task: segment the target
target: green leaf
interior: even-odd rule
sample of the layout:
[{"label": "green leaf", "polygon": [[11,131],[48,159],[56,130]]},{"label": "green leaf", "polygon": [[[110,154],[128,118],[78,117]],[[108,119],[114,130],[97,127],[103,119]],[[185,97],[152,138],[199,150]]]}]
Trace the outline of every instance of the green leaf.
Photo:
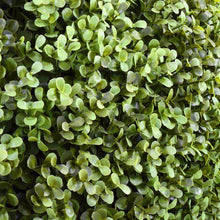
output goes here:
[{"label": "green leaf", "polygon": [[76,128],[74,127],[79,127],[83,126],[85,121],[84,118],[80,117],[78,117],[74,119],[70,124],[71,127]]},{"label": "green leaf", "polygon": [[125,2],[122,2],[119,6],[118,10],[119,14],[121,14],[125,12],[129,7],[129,3]]},{"label": "green leaf", "polygon": [[200,91],[202,92],[200,93],[204,93],[207,89],[207,84],[204,82],[199,82],[198,86]]},{"label": "green leaf", "polygon": [[94,139],[88,142],[88,144],[95,145],[102,145],[103,141],[102,138],[94,138]]},{"label": "green leaf", "polygon": [[55,0],[54,3],[56,7],[63,8],[65,5],[66,4],[65,0]]},{"label": "green leaf", "polygon": [[0,150],[0,162],[4,161],[7,157],[8,155],[6,150]]},{"label": "green leaf", "polygon": [[151,157],[155,160],[159,158],[160,154],[161,155],[159,151],[155,149],[148,149],[147,151]]},{"label": "green leaf", "polygon": [[128,63],[120,63],[120,67],[123,72],[128,72],[129,68],[130,67],[126,64]]},{"label": "green leaf", "polygon": [[60,77],[56,79],[56,85],[58,90],[63,91],[64,90],[65,82],[63,78],[61,77]]},{"label": "green leaf", "polygon": [[42,28],[40,27],[44,27],[47,26],[47,22],[42,20],[39,18],[37,18],[34,23],[36,26]]},{"label": "green leaf", "polygon": [[60,63],[59,61],[59,66],[61,70],[66,71],[68,71],[71,67],[69,62],[67,61],[61,61]]},{"label": "green leaf", "polygon": [[82,168],[79,172],[79,179],[83,182],[87,181],[88,177],[88,173],[87,170],[83,169]]},{"label": "green leaf", "polygon": [[165,146],[164,153],[171,155],[175,155],[176,153],[176,148],[172,146],[167,146],[166,148]]},{"label": "green leaf", "polygon": [[127,59],[128,54],[126,50],[121,50],[119,54],[119,59],[121,62],[125,62]]},{"label": "green leaf", "polygon": [[97,167],[98,167],[99,163],[99,158],[95,155],[90,155],[89,159],[88,157],[90,163],[94,166]]},{"label": "green leaf", "polygon": [[31,109],[43,109],[44,105],[44,102],[42,101],[36,101],[35,103],[34,101],[31,107]]},{"label": "green leaf", "polygon": [[[1,144],[7,144],[14,138],[10,135],[8,134],[3,134],[1,137]],[[3,145],[3,146],[4,146],[5,145]]]},{"label": "green leaf", "polygon": [[95,185],[94,185],[89,182],[85,182],[84,185],[86,190],[89,195],[95,195],[96,193],[96,189]]},{"label": "green leaf", "polygon": [[70,6],[72,8],[78,8],[81,4],[81,0],[72,0]]},{"label": "green leaf", "polygon": [[13,161],[17,159],[18,159],[18,150],[16,149],[10,149],[7,151],[8,155],[7,158],[9,161]]},{"label": "green leaf", "polygon": [[177,198],[181,198],[183,196],[183,192],[181,190],[177,189],[176,189],[170,194],[173,196]]},{"label": "green leaf", "polygon": [[61,189],[57,188],[52,188],[52,192],[53,192],[55,198],[59,200],[65,199],[64,198],[65,194],[64,193]]},{"label": "green leaf", "polygon": [[90,41],[91,40],[93,36],[93,32],[92,31],[87,29],[83,34],[83,37],[84,41]]},{"label": "green leaf", "polygon": [[53,204],[51,199],[49,198],[42,198],[42,202],[45,207],[51,207],[52,205]]},{"label": "green leaf", "polygon": [[81,90],[82,89],[80,84],[79,83],[75,83],[72,88],[72,92],[74,95],[79,93]]},{"label": "green leaf", "polygon": [[96,195],[92,196],[94,195],[87,195],[86,199],[89,206],[93,207],[94,206],[97,204],[99,197]]},{"label": "green leaf", "polygon": [[17,137],[13,138],[10,142],[10,148],[14,148],[19,147],[23,144],[23,140],[19,137]]},{"label": "green leaf", "polygon": [[95,15],[91,17],[89,21],[89,25],[91,30],[94,30],[97,26],[99,22],[99,17]]},{"label": "green leaf", "polygon": [[71,94],[72,90],[72,89],[71,85],[67,84],[65,84],[63,90],[64,94],[68,96],[69,95]]},{"label": "green leaf", "polygon": [[69,140],[73,140],[74,138],[74,134],[70,131],[66,131],[68,132],[60,132],[60,133],[64,139]]},{"label": "green leaf", "polygon": [[62,178],[52,175],[49,175],[47,178],[47,182],[48,186],[49,186],[53,188],[60,188],[64,185],[63,184]]},{"label": "green leaf", "polygon": [[60,94],[60,99],[62,107],[63,106],[67,106],[72,104],[73,100],[73,99],[69,97],[69,96],[64,94]]},{"label": "green leaf", "polygon": [[41,52],[43,51],[38,48],[42,47],[46,42],[46,39],[44,35],[39,35],[36,40],[35,45],[36,50],[39,50],[37,51]]},{"label": "green leaf", "polygon": [[170,197],[170,192],[166,187],[162,186],[159,188],[160,193],[165,197],[168,198]]},{"label": "green leaf", "polygon": [[186,124],[187,122],[187,118],[185,116],[181,115],[177,115],[175,116],[174,116],[177,122],[181,124]]},{"label": "green leaf", "polygon": [[37,146],[38,144],[38,148],[42,151],[48,151],[48,147],[41,141],[38,141]]},{"label": "green leaf", "polygon": [[81,47],[81,43],[79,42],[73,42],[69,45],[68,50],[71,51],[78,51]]},{"label": "green leaf", "polygon": [[47,56],[52,57],[53,54],[55,50],[54,47],[48,44],[45,46],[44,45],[44,50],[47,55]]},{"label": "green leaf", "polygon": [[27,102],[21,100],[20,99],[17,103],[18,108],[25,110],[28,110],[29,108],[29,106]]},{"label": "green leaf", "polygon": [[35,62],[32,66],[31,70],[32,74],[35,74],[39,72],[43,69],[43,66],[41,62]]},{"label": "green leaf", "polygon": [[57,163],[57,155],[54,153],[49,153],[44,161],[45,164],[49,164],[50,166],[55,167]]},{"label": "green leaf", "polygon": [[157,39],[153,39],[149,42],[149,46],[150,50],[151,48],[155,48],[159,47],[160,43]]},{"label": "green leaf", "polygon": [[39,5],[43,4],[43,0],[33,0],[33,2],[34,4],[39,6]]},{"label": "green leaf", "polygon": [[107,176],[110,175],[111,171],[111,169],[109,167],[105,166],[99,166],[99,169],[103,176]]},{"label": "green leaf", "polygon": [[37,165],[37,160],[35,156],[36,155],[30,155],[27,161],[27,166],[31,169],[35,169]]},{"label": "green leaf", "polygon": [[110,45],[106,45],[108,46],[105,46],[103,52],[103,56],[109,56],[112,52],[113,50],[111,46]]},{"label": "green leaf", "polygon": [[69,39],[70,40],[71,40],[76,32],[75,28],[71,26],[67,26],[66,29],[67,35]]},{"label": "green leaf", "polygon": [[169,79],[167,77],[163,77],[158,80],[158,81],[165,86],[169,88],[173,86],[173,82]]},{"label": "green leaf", "polygon": [[77,24],[80,30],[81,28],[81,30],[85,29],[86,25],[86,20],[84,19],[80,19]]},{"label": "green leaf", "polygon": [[32,126],[36,124],[37,122],[37,118],[35,117],[25,117],[24,120],[25,125],[30,126]]},{"label": "green leaf", "polygon": [[134,27],[139,28],[146,28],[147,26],[147,25],[146,21],[142,20],[137,21],[134,25]]},{"label": "green leaf", "polygon": [[194,58],[190,61],[190,65],[193,67],[198,66],[200,66],[200,62],[199,59],[195,58]]},{"label": "green leaf", "polygon": [[72,177],[70,180],[69,178],[67,185],[68,189],[69,189],[74,192],[77,192],[78,191],[82,188],[83,184],[82,182],[74,180]]},{"label": "green leaf", "polygon": [[90,0],[90,11],[92,11],[97,8],[97,0]]},{"label": "green leaf", "polygon": [[0,79],[1,77],[3,78],[5,76],[6,72],[7,69],[8,72],[12,72],[16,71],[17,67],[17,62],[12,58],[10,57],[6,59],[5,62],[6,71],[5,68],[2,66],[0,66]]},{"label": "green leaf", "polygon": [[2,34],[4,30],[6,25],[6,21],[2,18],[0,18],[0,33]]},{"label": "green leaf", "polygon": [[[157,177],[158,172],[157,171],[156,167],[151,165],[149,165],[149,169],[150,173],[153,178]],[[155,155],[155,157],[156,157],[156,156]],[[153,157],[152,156],[152,158],[153,158]]]},{"label": "green leaf", "polygon": [[0,79],[3,79],[4,78],[6,74],[6,70],[4,66],[0,66]]},{"label": "green leaf", "polygon": [[112,173],[111,175],[111,179],[114,184],[118,186],[120,186],[120,180],[117,174],[116,173]]},{"label": "green leaf", "polygon": [[150,207],[146,209],[145,210],[146,215],[147,214],[154,215],[158,213],[160,209],[160,207],[156,205],[151,207]]},{"label": "green leaf", "polygon": [[11,167],[9,163],[7,162],[1,162],[0,167],[0,175],[4,176],[8,176],[6,175],[10,174],[11,170]]},{"label": "green leaf", "polygon": [[121,184],[120,186],[119,184],[119,188],[127,195],[129,195],[131,192],[130,188],[126,185],[125,184]]},{"label": "green leaf", "polygon": [[[32,3],[34,2],[28,2],[24,4],[24,9],[27,11],[34,11],[36,8],[35,4]],[[40,2],[40,1],[39,0],[39,2]]]},{"label": "green leaf", "polygon": [[72,10],[69,8],[64,8],[62,12],[62,16],[64,20],[64,21],[68,21],[70,18],[71,20],[71,18],[73,15]]},{"label": "green leaf", "polygon": [[152,126],[152,130],[154,138],[158,139],[161,138],[162,134],[163,133],[159,130],[160,129],[155,126]]},{"label": "green leaf", "polygon": [[103,220],[103,216],[97,212],[93,212],[92,215],[92,220]]},{"label": "green leaf", "polygon": [[[43,88],[41,87],[37,87],[39,88],[36,88],[34,92],[35,92],[35,95],[38,100],[42,100],[43,96]],[[38,103],[38,107],[40,107],[40,106]],[[35,101],[33,104],[34,106]],[[42,108],[44,107],[41,107],[41,109]],[[42,105],[42,101],[41,104]],[[44,102],[43,105],[44,106]]]},{"label": "green leaf", "polygon": [[8,203],[13,206],[17,206],[19,203],[19,201],[17,197],[15,197],[17,196],[11,193],[8,193],[7,196],[7,203]]},{"label": "green leaf", "polygon": [[57,50],[58,60],[61,61],[65,61],[68,57],[68,55],[66,51],[62,48],[58,48]]},{"label": "green leaf", "polygon": [[114,195],[112,191],[108,190],[107,194],[102,194],[101,196],[102,200],[108,204],[112,204],[114,201]]}]

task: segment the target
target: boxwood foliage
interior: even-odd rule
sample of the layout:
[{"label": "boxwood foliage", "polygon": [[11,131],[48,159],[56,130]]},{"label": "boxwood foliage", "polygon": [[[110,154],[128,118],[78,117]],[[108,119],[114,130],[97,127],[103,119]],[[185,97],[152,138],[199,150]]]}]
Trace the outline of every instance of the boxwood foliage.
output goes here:
[{"label": "boxwood foliage", "polygon": [[0,4],[0,199],[0,219],[43,220],[113,220],[139,219],[192,220],[211,220],[220,219],[220,85],[220,0],[214,0],[71,0],[3,0]]}]

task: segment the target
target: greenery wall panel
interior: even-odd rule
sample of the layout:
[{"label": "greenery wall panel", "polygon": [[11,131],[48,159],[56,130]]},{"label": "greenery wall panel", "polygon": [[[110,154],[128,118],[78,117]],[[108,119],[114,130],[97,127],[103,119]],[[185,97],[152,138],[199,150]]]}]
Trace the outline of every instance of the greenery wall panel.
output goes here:
[{"label": "greenery wall panel", "polygon": [[213,220],[220,219],[220,0],[18,0],[0,0],[0,220],[128,220],[160,219],[171,220]]}]

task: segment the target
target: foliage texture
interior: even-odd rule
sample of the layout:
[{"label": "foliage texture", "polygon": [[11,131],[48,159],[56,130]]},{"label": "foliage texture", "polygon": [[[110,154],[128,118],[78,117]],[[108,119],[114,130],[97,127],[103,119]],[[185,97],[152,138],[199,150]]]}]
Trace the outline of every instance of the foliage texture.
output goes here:
[{"label": "foliage texture", "polygon": [[220,65],[220,0],[48,0],[2,0],[0,4],[0,220],[13,220],[106,220],[146,219],[185,220],[211,220],[220,219]]}]

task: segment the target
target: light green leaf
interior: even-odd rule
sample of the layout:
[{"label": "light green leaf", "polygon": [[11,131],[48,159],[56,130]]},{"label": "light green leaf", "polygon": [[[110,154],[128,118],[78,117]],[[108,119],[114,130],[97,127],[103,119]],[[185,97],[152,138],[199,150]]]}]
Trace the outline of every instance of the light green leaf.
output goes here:
[{"label": "light green leaf", "polygon": [[0,150],[0,162],[1,162],[6,159],[8,155],[6,150]]},{"label": "light green leaf", "polygon": [[97,26],[99,22],[99,17],[96,15],[95,15],[91,17],[89,21],[89,25],[92,31],[93,30],[97,27]]},{"label": "light green leaf", "polygon": [[76,51],[80,49],[81,47],[81,43],[79,42],[74,42],[70,43],[70,44],[68,48],[69,51]]},{"label": "light green leaf", "polygon": [[41,47],[45,44],[46,40],[45,36],[43,35],[39,35],[36,40],[35,45],[36,50],[39,50],[37,51],[42,52],[42,50],[38,49]]},{"label": "light green leaf", "polygon": [[68,132],[60,132],[60,133],[64,139],[69,140],[73,140],[74,138],[74,134],[70,131],[66,131]]},{"label": "light green leaf", "polygon": [[17,103],[18,108],[25,110],[28,110],[29,108],[29,106],[27,102],[21,100],[20,99]]},{"label": "light green leaf", "polygon": [[30,155],[27,161],[27,166],[31,169],[35,169],[37,165],[37,160],[35,155]]},{"label": "light green leaf", "polygon": [[83,182],[85,182],[88,178],[88,174],[87,170],[83,169],[82,168],[79,172],[79,179]]},{"label": "light green leaf", "polygon": [[93,32],[92,31],[87,29],[83,34],[83,37],[84,41],[90,41],[91,40],[93,36]]},{"label": "light green leaf", "polygon": [[42,151],[48,151],[48,147],[41,141],[38,141],[37,146],[38,144],[38,148]]},{"label": "light green leaf", "polygon": [[84,118],[80,117],[78,117],[74,119],[70,124],[71,127],[76,128],[74,127],[79,127],[83,126],[85,121]]},{"label": "light green leaf", "polygon": [[163,77],[158,80],[158,81],[165,86],[169,88],[173,86],[173,82],[168,78],[167,77]]},{"label": "light green leaf", "polygon": [[18,137],[13,138],[10,142],[10,148],[15,148],[20,146],[24,143],[23,142],[22,138]]},{"label": "light green leaf", "polygon": [[114,184],[118,186],[120,186],[120,180],[117,174],[116,173],[112,173],[111,175],[111,179]]},{"label": "light green leaf", "polygon": [[85,182],[84,185],[86,190],[89,195],[95,195],[96,193],[96,189],[95,185],[94,185],[89,182]]},{"label": "light green leaf", "polygon": [[187,122],[187,118],[185,116],[181,115],[176,115],[174,116],[177,122],[181,124],[186,124]]},{"label": "light green leaf", "polygon": [[65,5],[66,4],[65,0],[55,0],[54,3],[56,7],[63,8]]},{"label": "light green leaf", "polygon": [[64,90],[65,82],[63,78],[61,77],[60,77],[56,79],[56,86],[58,90],[63,91]]},{"label": "light green leaf", "polygon": [[36,124],[37,122],[37,118],[35,117],[25,117],[24,120],[25,125],[30,126],[32,126]]},{"label": "light green leaf", "polygon": [[53,175],[49,175],[47,178],[47,182],[48,186],[52,187],[53,188],[61,188],[63,186],[63,182],[61,177],[58,177]]},{"label": "light green leaf", "polygon": [[142,20],[137,21],[134,25],[134,27],[139,28],[146,28],[147,26],[147,25],[146,21]]},{"label": "light green leaf", "polygon": [[67,185],[68,189],[69,189],[74,192],[76,192],[80,190],[82,188],[83,184],[82,182],[78,181],[74,180],[76,179],[71,178],[70,180],[69,178]]},{"label": "light green leaf", "polygon": [[126,185],[125,184],[121,184],[120,186],[119,184],[119,188],[127,195],[129,195],[131,193],[131,189]]}]

